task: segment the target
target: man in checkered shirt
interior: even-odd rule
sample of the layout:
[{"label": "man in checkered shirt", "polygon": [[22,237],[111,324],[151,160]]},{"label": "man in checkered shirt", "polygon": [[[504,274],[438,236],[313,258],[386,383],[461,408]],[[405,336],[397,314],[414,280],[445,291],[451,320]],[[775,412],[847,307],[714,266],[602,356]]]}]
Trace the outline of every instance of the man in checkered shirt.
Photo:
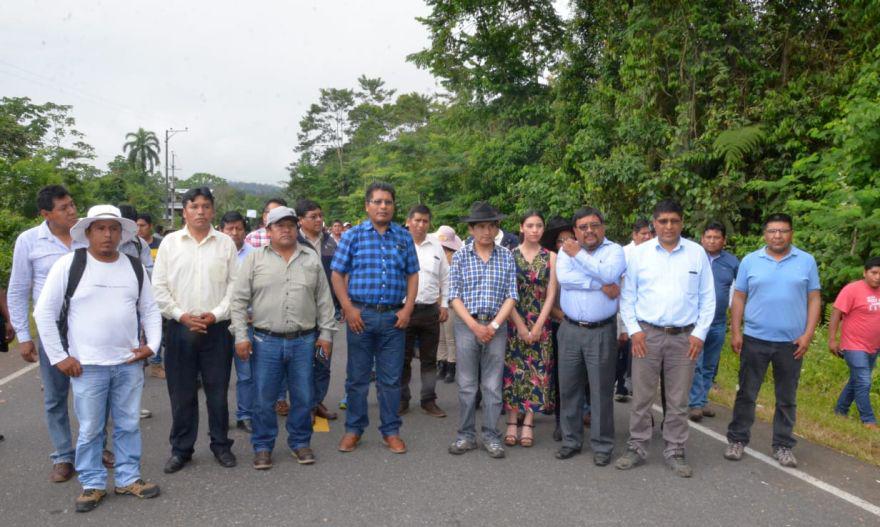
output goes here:
[{"label": "man in checkered shirt", "polygon": [[381,424],[379,428],[386,446],[394,453],[406,453],[406,447],[399,434],[401,419],[398,414],[401,391],[400,385],[404,358],[405,329],[413,312],[418,289],[419,262],[412,236],[401,226],[392,222],[395,206],[395,190],[388,183],[374,182],[366,190],[365,207],[369,220],[344,233],[338,245],[331,265],[332,273],[331,282],[347,322],[348,356],[346,390],[347,399],[346,430],[338,448],[342,452],[353,451],[368,424],[367,401],[371,372],[375,364]]}]

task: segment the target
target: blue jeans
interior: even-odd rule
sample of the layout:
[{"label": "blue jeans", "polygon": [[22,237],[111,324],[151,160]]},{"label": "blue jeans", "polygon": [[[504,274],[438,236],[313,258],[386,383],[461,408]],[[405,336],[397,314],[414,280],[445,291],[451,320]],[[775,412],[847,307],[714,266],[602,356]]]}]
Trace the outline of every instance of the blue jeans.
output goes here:
[{"label": "blue jeans", "polygon": [[72,439],[68,407],[68,395],[70,387],[70,378],[64,374],[56,367],[50,364],[42,345],[38,345],[40,372],[43,387],[44,409],[50,440],[55,451],[50,455],[53,464],[64,463],[73,463],[75,454]]},{"label": "blue jeans", "polygon": [[375,360],[377,396],[379,404],[381,424],[379,430],[383,436],[398,435],[402,421],[398,414],[401,390],[400,385],[404,356],[405,330],[393,327],[398,320],[394,311],[378,312],[369,308],[365,308],[360,311],[365,328],[359,335],[347,327],[348,351],[346,389],[348,405],[346,415],[346,431],[361,436],[369,423],[367,399],[373,366]]},{"label": "blue jeans", "polygon": [[726,334],[726,320],[718,323],[713,323],[710,327],[702,350],[696,361],[696,366],[689,397],[689,408],[701,408],[708,405],[708,394],[713,384]]},{"label": "blue jeans", "polygon": [[851,406],[855,402],[863,423],[876,423],[876,419],[871,405],[870,394],[872,374],[877,358],[878,353],[869,354],[863,351],[844,351],[844,358],[850,370],[850,378],[839,397],[835,410],[837,414],[847,415]]},{"label": "blue jeans", "polygon": [[[237,354],[233,355],[236,374],[236,420],[253,420],[253,412],[254,400],[256,396],[256,390],[252,370],[252,364],[250,360],[244,361],[238,358]],[[253,327],[248,327],[247,334],[253,346]]]},{"label": "blue jeans", "polygon": [[290,411],[285,422],[288,435],[288,445],[292,450],[309,446],[312,433],[311,412],[313,404],[313,371],[312,367],[316,337],[315,333],[294,339],[287,339],[269,336],[257,331],[253,337],[253,354],[250,358],[255,384],[257,398],[252,424],[253,431],[251,441],[255,452],[272,451],[278,432],[278,419],[274,409],[280,385],[285,381],[291,396]]},{"label": "blue jeans", "polygon": [[481,390],[483,411],[482,438],[484,443],[500,443],[500,435],[497,424],[502,405],[502,380],[507,338],[507,331],[499,330],[488,344],[481,344],[464,322],[456,318],[454,324],[454,330],[456,345],[456,378],[459,388],[458,392],[460,411],[458,438],[472,441],[476,439],[475,415],[476,411],[476,397],[478,386]]},{"label": "blue jeans", "polygon": [[76,448],[76,467],[78,478],[84,489],[106,489],[107,470],[102,463],[102,455],[107,417],[108,404],[113,424],[113,444],[115,456],[114,478],[116,486],[127,486],[140,478],[140,463],[142,448],[139,424],[141,398],[144,382],[143,367],[140,363],[111,366],[82,365],[82,376],[71,378],[75,412],[79,423],[79,431]]}]

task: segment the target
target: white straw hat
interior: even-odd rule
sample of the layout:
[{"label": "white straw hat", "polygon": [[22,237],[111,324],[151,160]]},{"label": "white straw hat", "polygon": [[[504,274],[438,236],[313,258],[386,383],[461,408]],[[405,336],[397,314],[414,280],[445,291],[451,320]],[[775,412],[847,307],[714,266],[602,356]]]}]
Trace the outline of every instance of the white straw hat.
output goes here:
[{"label": "white straw hat", "polygon": [[117,207],[110,205],[96,205],[89,209],[86,217],[79,220],[71,229],[71,236],[73,240],[85,244],[89,243],[85,233],[87,229],[94,221],[103,220],[113,220],[118,222],[122,228],[122,236],[120,242],[121,245],[133,239],[137,234],[137,224],[130,220],[122,217],[120,211]]}]

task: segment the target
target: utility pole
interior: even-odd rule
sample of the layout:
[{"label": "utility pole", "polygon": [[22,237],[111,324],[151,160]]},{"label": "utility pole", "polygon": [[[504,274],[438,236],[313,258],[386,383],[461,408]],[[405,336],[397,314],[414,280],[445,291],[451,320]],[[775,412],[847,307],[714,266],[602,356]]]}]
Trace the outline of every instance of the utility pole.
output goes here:
[{"label": "utility pole", "polygon": [[[171,172],[170,185],[171,183],[172,206],[173,207],[176,200],[176,170],[179,168],[176,164],[176,152],[171,151],[171,167],[170,165]],[[174,222],[176,218],[174,216],[174,211],[172,211],[172,217],[171,221],[172,225],[172,228],[174,228]]]},{"label": "utility pole", "polygon": [[173,208],[174,200],[174,190],[169,179],[169,153],[168,146],[170,138],[174,136],[175,134],[188,131],[188,126],[183,129],[165,129],[165,178],[167,197],[167,206],[166,210],[168,215],[168,220],[167,224],[170,229],[174,230],[174,212]]}]

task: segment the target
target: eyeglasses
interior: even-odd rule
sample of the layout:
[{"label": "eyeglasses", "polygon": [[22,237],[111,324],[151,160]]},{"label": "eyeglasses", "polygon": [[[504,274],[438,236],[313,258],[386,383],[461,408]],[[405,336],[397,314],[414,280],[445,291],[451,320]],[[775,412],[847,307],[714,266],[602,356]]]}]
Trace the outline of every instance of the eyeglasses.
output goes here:
[{"label": "eyeglasses", "polygon": [[392,206],[394,205],[394,201],[390,200],[374,199],[375,200],[370,200],[367,202],[375,206],[381,206],[383,205],[388,206]]},{"label": "eyeglasses", "polygon": [[604,227],[604,223],[594,222],[580,225],[576,225],[576,228],[582,232],[587,232],[591,230],[595,231],[600,229],[600,228]]},{"label": "eyeglasses", "polygon": [[780,229],[776,228],[774,229],[767,229],[766,228],[765,233],[770,235],[772,236],[778,234],[787,234],[793,231],[791,230],[793,229]]}]

